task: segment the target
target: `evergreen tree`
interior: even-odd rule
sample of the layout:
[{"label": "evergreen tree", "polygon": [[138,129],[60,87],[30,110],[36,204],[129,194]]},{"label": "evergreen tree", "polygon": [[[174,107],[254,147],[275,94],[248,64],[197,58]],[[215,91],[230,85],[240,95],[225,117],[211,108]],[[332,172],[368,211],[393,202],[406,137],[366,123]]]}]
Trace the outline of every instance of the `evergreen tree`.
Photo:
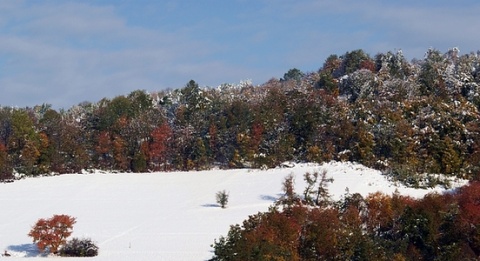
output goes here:
[{"label": "evergreen tree", "polygon": [[283,81],[287,81],[292,80],[296,81],[298,84],[302,79],[302,78],[304,75],[304,73],[298,69],[296,68],[292,68],[294,69],[290,69],[287,73],[285,73],[283,77]]}]

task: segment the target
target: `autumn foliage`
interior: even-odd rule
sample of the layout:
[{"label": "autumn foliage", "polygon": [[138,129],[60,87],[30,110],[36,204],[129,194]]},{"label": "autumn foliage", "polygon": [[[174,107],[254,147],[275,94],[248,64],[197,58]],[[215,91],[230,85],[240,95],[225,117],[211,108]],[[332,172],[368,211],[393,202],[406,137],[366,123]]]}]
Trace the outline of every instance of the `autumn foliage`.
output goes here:
[{"label": "autumn foliage", "polygon": [[183,87],[151,93],[139,90],[112,98],[104,98],[96,102],[84,102],[66,110],[56,111],[48,104],[25,108],[0,107],[0,180],[11,180],[14,173],[33,176],[48,173],[71,173],[86,169],[135,172],[206,169],[213,167],[252,167],[257,168],[274,167],[286,161],[309,162],[322,162],[334,160],[353,161],[380,170],[407,184],[417,186],[421,183],[419,173],[438,173],[472,179],[480,173],[480,97],[480,55],[473,53],[461,53],[455,48],[444,53],[430,48],[423,59],[408,62],[401,51],[382,53],[371,56],[362,50],[354,50],[341,55],[330,55],[316,71],[306,72],[291,68],[281,80],[275,78],[256,86],[247,81],[236,84],[223,84],[217,87],[202,87],[192,79]]},{"label": "autumn foliage", "polygon": [[[327,204],[317,205],[311,201],[293,200],[282,200],[265,212],[252,215],[240,225],[231,226],[227,236],[220,238],[213,243],[214,253],[213,260],[393,260],[476,260],[480,254],[480,183],[472,183],[453,193],[439,194],[429,194],[419,200],[397,194],[388,195],[377,192],[364,197],[358,194],[346,193],[341,201],[331,201]],[[288,197],[299,198],[293,191],[284,191]]]},{"label": "autumn foliage", "polygon": [[41,252],[47,252],[55,254],[59,251],[60,247],[66,244],[68,237],[72,234],[73,226],[76,222],[75,218],[68,215],[55,215],[48,219],[39,219],[36,223],[32,228],[28,235],[33,238],[33,241]]},{"label": "autumn foliage", "polygon": [[149,155],[151,166],[153,170],[167,170],[167,154],[169,146],[169,142],[171,141],[172,131],[166,122],[153,130],[151,134],[151,140],[149,148]]}]

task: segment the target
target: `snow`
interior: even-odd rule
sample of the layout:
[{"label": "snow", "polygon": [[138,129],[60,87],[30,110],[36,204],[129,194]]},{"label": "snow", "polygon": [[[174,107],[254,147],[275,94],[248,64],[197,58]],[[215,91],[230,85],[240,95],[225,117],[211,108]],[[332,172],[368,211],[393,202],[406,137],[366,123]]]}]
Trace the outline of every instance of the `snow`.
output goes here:
[{"label": "snow", "polygon": [[[0,200],[2,208],[0,212],[0,253],[6,250],[12,255],[9,259],[20,260],[27,256],[29,260],[65,259],[58,257],[46,257],[39,254],[27,234],[34,223],[40,218],[48,218],[56,214],[67,214],[77,218],[72,237],[90,238],[96,242],[99,247],[99,256],[92,258],[66,258],[70,260],[198,260],[207,260],[213,256],[211,245],[220,235],[226,235],[230,225],[240,223],[250,215],[262,211],[266,211],[271,204],[282,195],[282,183],[287,175],[294,174],[297,193],[301,194],[305,185],[303,178],[304,173],[327,170],[327,175],[335,180],[328,186],[333,199],[340,199],[345,192],[366,194],[380,191],[390,194],[396,191],[419,198],[432,191],[443,192],[441,188],[427,189],[417,189],[407,188],[391,183],[378,171],[353,163],[332,162],[323,165],[287,163],[288,167],[265,170],[253,170],[249,169],[135,174],[130,173],[110,174],[78,174],[26,179],[10,183],[0,184]],[[227,209],[222,209],[215,201],[215,194],[221,190],[226,190],[230,195]],[[455,185],[459,186],[465,184],[464,180]]]}]

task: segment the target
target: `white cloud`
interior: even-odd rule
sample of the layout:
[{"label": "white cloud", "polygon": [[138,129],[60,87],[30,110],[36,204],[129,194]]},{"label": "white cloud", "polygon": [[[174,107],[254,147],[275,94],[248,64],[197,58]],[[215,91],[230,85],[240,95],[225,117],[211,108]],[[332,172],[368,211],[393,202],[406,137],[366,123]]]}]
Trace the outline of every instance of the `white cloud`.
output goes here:
[{"label": "white cloud", "polygon": [[[115,14],[112,8],[99,7],[76,3],[60,4],[34,5],[27,10],[28,15],[20,15],[21,22],[0,29],[0,57],[6,57],[7,68],[0,80],[4,94],[0,100],[0,104],[5,105],[33,106],[32,102],[39,103],[55,101],[54,106],[67,107],[84,100],[95,101],[105,96],[109,97],[127,93],[136,89],[153,89],[165,87],[180,87],[196,74],[186,76],[180,85],[178,78],[186,71],[181,67],[203,67],[199,62],[191,63],[210,53],[209,47],[200,41],[195,41],[182,34],[168,33],[130,26]],[[11,12],[10,18],[25,11],[25,6],[18,5]],[[32,90],[36,91],[36,96],[32,96]]]},{"label": "white cloud", "polygon": [[347,51],[361,48],[373,56],[380,52],[392,51],[402,49],[408,59],[416,58],[421,59],[428,48],[432,47],[444,52],[453,47],[459,47],[462,53],[479,50],[478,43],[480,39],[476,26],[480,21],[478,14],[480,10],[480,5],[473,1],[448,2],[444,1],[409,1],[395,2],[367,0],[367,1],[301,1],[292,2],[283,9],[291,10],[283,14],[292,20],[304,20],[308,33],[299,30],[293,33],[291,38],[297,38],[298,42],[286,58],[290,68],[295,67],[307,70],[315,70],[320,68],[325,58],[331,54],[343,54]]}]

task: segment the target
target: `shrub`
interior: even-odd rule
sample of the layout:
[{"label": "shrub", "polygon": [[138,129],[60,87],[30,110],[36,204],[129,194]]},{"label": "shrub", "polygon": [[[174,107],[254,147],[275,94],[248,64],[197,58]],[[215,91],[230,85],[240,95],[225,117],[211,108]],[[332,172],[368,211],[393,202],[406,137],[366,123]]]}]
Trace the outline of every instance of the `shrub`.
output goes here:
[{"label": "shrub", "polygon": [[228,204],[229,194],[224,190],[216,193],[216,201],[222,208],[226,208],[227,202]]},{"label": "shrub", "polygon": [[73,228],[73,224],[77,223],[75,218],[67,215],[55,215],[49,219],[39,219],[33,227],[29,233],[28,236],[32,237],[38,248],[42,252],[50,252],[56,255],[60,247],[66,243],[66,239],[71,235]]},{"label": "shrub", "polygon": [[90,257],[97,256],[98,254],[98,246],[90,239],[83,239],[73,238],[73,239],[69,241],[61,248],[59,253],[61,256],[72,257]]}]

